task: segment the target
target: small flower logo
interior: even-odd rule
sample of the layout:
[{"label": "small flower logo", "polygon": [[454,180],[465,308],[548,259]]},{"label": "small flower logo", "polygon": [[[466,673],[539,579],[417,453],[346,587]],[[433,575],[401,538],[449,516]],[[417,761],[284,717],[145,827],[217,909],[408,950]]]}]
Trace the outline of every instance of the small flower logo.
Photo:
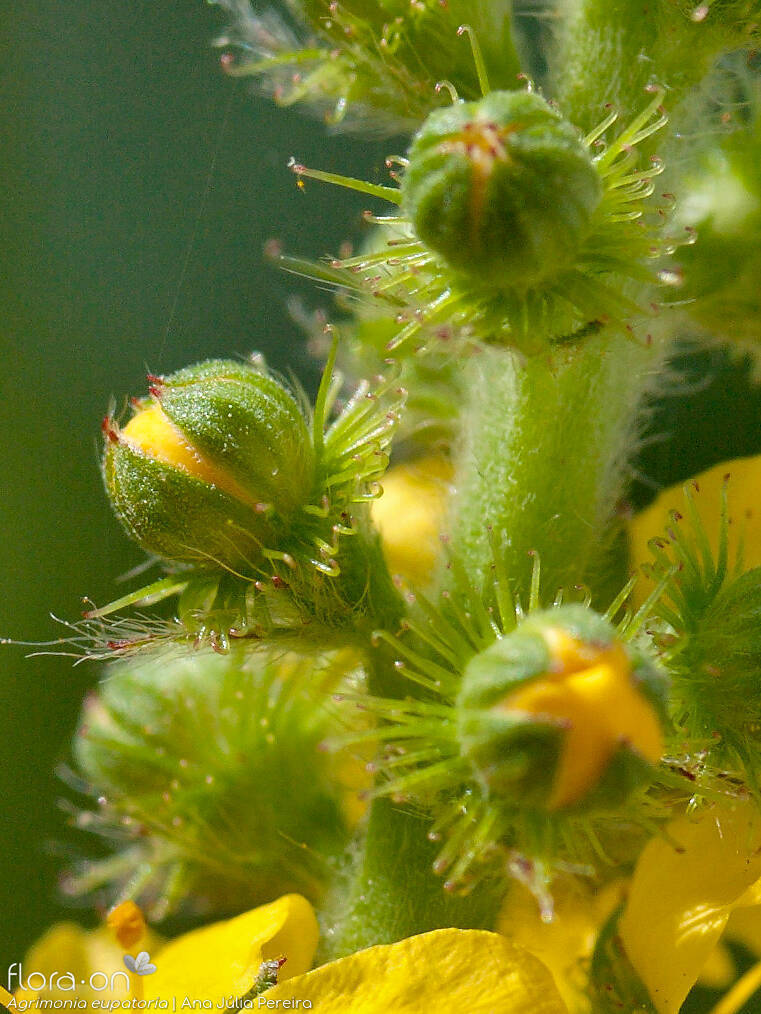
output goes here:
[{"label": "small flower logo", "polygon": [[124,955],[123,960],[126,967],[132,972],[142,976],[151,974],[156,972],[157,968],[155,964],[151,963],[150,956],[147,951],[141,951],[135,958],[128,954]]}]

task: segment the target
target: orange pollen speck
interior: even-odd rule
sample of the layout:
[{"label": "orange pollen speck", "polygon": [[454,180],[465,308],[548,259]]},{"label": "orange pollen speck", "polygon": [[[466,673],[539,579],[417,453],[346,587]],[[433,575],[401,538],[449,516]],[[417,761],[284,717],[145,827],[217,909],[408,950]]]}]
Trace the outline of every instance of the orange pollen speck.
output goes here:
[{"label": "orange pollen speck", "polygon": [[131,949],[143,939],[147,929],[145,919],[141,909],[133,901],[127,901],[116,906],[107,916],[107,925],[114,935],[119,945],[127,951]]}]

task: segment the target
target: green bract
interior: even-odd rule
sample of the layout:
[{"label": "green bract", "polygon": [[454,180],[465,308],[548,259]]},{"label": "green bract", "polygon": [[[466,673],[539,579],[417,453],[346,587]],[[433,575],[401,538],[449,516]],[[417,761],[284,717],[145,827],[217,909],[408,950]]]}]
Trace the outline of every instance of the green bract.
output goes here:
[{"label": "green bract", "polygon": [[493,92],[478,102],[457,102],[449,108],[432,113],[414,139],[409,154],[409,164],[402,183],[402,205],[421,239],[445,258],[453,268],[500,287],[528,287],[570,266],[588,230],[591,217],[602,197],[602,183],[588,151],[575,128],[561,117],[541,96],[531,92]]},{"label": "green bract", "polygon": [[162,378],[152,378],[151,399],[138,402],[134,416],[122,430],[107,420],[104,477],[114,508],[129,533],[146,549],[168,559],[186,562],[206,562],[251,571],[263,548],[288,529],[293,513],[309,499],[314,479],[313,450],[304,415],[294,396],[268,374],[241,362],[212,360]]},{"label": "green bract", "polygon": [[213,360],[179,371],[160,381],[154,389],[162,411],[192,442],[196,450],[222,468],[255,500],[269,504],[281,515],[287,515],[309,498],[313,479],[313,457],[310,436],[300,405],[285,387],[266,373],[246,364],[233,361]]}]

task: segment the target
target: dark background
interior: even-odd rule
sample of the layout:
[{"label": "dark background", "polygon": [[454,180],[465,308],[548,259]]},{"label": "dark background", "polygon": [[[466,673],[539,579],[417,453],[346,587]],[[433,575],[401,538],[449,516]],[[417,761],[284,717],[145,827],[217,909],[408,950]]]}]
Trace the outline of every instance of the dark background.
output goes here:
[{"label": "dark background", "polygon": [[[311,305],[329,305],[329,297],[276,272],[262,259],[262,243],[276,235],[289,249],[316,257],[354,234],[362,200],[316,183],[299,192],[286,164],[289,155],[322,167],[375,178],[385,155],[401,149],[400,142],[371,143],[327,133],[320,124],[250,94],[249,85],[224,78],[210,42],[225,20],[219,9],[193,0],[115,3],[99,0],[33,0],[4,14],[0,59],[1,176],[0,210],[0,634],[34,640],[62,636],[49,614],[76,620],[85,594],[102,604],[120,593],[112,580],[142,559],[110,516],[98,470],[99,426],[110,399],[145,391],[144,372],[167,372],[200,357],[238,355],[258,348],[279,369],[291,368],[312,389],[318,373],[285,309],[286,296],[297,289]],[[0,648],[0,970],[21,959],[28,945],[52,920],[73,915],[56,900],[55,885],[67,836],[55,803],[61,792],[52,770],[65,754],[84,692],[98,679],[98,666],[57,658],[26,659],[24,648]],[[761,402],[716,355],[719,381],[689,396],[686,380],[652,424],[659,440],[645,448],[640,465],[649,482],[636,492],[641,503],[658,483],[683,477],[724,457],[761,450]]]}]

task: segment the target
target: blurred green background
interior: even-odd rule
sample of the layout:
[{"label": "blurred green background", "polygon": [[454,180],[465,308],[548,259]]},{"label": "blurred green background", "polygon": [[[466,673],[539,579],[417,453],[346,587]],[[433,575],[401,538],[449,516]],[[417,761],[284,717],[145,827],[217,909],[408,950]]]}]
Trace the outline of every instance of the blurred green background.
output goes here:
[{"label": "blurred green background", "polygon": [[[0,483],[0,634],[38,641],[65,633],[48,615],[77,619],[84,594],[101,604],[120,593],[112,580],[142,559],[110,516],[98,470],[99,426],[110,399],[145,391],[144,372],[167,372],[200,357],[262,351],[277,369],[291,369],[312,389],[318,372],[284,306],[288,294],[298,291],[310,306],[330,306],[330,297],[275,272],[261,257],[264,241],[278,236],[288,249],[313,256],[336,249],[343,238],[356,236],[361,199],[312,183],[301,194],[285,164],[290,155],[319,166],[377,179],[383,158],[403,145],[327,135],[322,126],[252,95],[247,84],[224,78],[210,42],[225,20],[220,10],[192,0],[131,0],[127,5],[80,0],[34,0],[5,13],[2,63],[3,187],[0,193],[0,385]],[[26,649],[5,646],[0,652],[0,705],[4,726],[0,746],[0,970],[21,959],[27,946],[52,920],[73,914],[56,899],[56,880],[70,841],[56,803],[62,791],[53,769],[65,756],[82,697],[98,678],[98,666],[49,657],[25,660]],[[692,365],[679,389],[665,397],[641,456],[637,501],[644,502],[660,482],[680,478],[727,456],[761,451],[761,397],[742,383],[742,369],[718,354]],[[699,379],[710,364],[719,378],[706,387]]]},{"label": "blurred green background", "polygon": [[[276,272],[261,256],[264,242],[275,235],[290,249],[317,256],[355,232],[361,202],[317,184],[300,193],[286,164],[290,155],[331,168],[372,174],[388,147],[327,136],[321,125],[252,95],[249,84],[224,77],[211,41],[225,23],[225,13],[198,0],[104,3],[100,0],[33,1],[4,14],[2,186],[0,197],[1,484],[0,509],[0,634],[32,641],[66,633],[48,615],[77,620],[84,594],[103,604],[121,592],[112,580],[142,559],[110,515],[99,475],[100,423],[112,397],[121,406],[126,395],[145,392],[145,372],[168,372],[198,358],[262,351],[277,369],[291,369],[312,389],[319,373],[285,307],[286,296],[297,290],[314,305],[328,305],[329,297]],[[47,923],[68,913],[56,900],[56,879],[68,839],[55,802],[62,792],[52,769],[64,757],[84,692],[98,679],[98,666],[57,658],[26,659],[24,648],[0,648],[1,778],[0,970],[16,959]]]}]

